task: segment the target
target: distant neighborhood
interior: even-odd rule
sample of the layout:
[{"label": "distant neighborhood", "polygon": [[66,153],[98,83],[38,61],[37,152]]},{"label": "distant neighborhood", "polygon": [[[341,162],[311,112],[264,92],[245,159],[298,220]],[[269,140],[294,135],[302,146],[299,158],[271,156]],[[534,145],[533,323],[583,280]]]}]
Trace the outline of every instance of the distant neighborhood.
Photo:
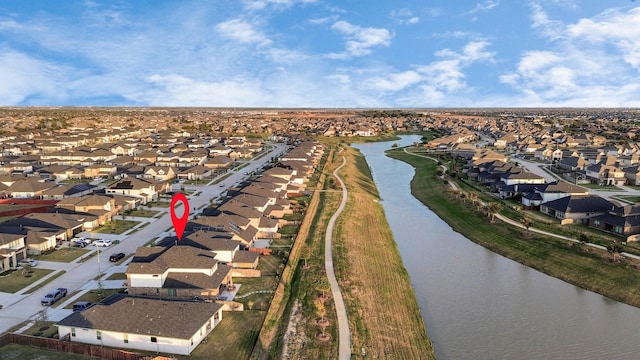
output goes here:
[{"label": "distant neighborhood", "polygon": [[[100,278],[92,283],[103,292],[103,281],[112,281],[117,292],[79,311],[56,312],[57,338],[63,341],[149,352],[190,355],[220,323],[227,312],[243,312],[255,304],[238,300],[259,292],[273,292],[258,286],[278,276],[286,261],[296,228],[304,216],[305,204],[327,148],[323,141],[338,137],[342,141],[392,139],[397,134],[430,134],[429,139],[413,145],[426,152],[450,154],[458,165],[449,171],[501,198],[514,201],[516,210],[537,212],[566,224],[579,224],[618,236],[623,243],[640,240],[640,207],[635,196],[622,194],[624,188],[635,190],[640,183],[639,112],[631,110],[527,109],[330,110],[276,109],[198,109],[0,108],[0,275],[18,271],[26,259],[47,260],[46,256],[77,247],[83,251],[73,262],[79,264],[97,255],[99,276],[103,276],[97,239],[104,239],[117,245],[136,237],[139,245],[115,258],[120,279]],[[156,236],[142,236],[144,227],[166,218],[169,199],[178,191],[204,203],[192,209],[184,236],[180,241],[166,222]],[[126,235],[117,235],[116,225],[127,223]],[[238,295],[242,287],[259,289]],[[73,294],[70,305],[83,294]]]}]

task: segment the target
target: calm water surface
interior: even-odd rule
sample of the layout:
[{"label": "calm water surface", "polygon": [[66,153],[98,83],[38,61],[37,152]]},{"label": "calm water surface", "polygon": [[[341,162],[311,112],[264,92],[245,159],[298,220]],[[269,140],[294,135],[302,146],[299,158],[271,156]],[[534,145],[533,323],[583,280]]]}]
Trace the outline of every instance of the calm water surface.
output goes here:
[{"label": "calm water surface", "polygon": [[[433,342],[438,359],[640,359],[640,309],[625,305],[553,278],[486,250],[459,234],[411,195],[409,185],[414,173],[413,168],[405,163],[385,157],[384,153],[393,143],[354,144],[365,156],[372,170],[388,220],[416,293],[427,328],[428,334]],[[406,136],[398,144],[405,145],[417,141],[420,137]]]}]

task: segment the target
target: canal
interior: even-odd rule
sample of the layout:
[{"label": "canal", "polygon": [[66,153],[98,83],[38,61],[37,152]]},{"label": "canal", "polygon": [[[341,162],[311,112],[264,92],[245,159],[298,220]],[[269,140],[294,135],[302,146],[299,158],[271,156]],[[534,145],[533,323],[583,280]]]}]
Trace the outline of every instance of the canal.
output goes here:
[{"label": "canal", "polygon": [[[640,342],[636,333],[640,328],[640,309],[623,304],[556,279],[489,251],[456,232],[410,193],[410,182],[414,175],[413,168],[408,164],[386,157],[383,152],[391,147],[392,142],[381,142],[352,145],[363,153],[372,171],[386,215],[406,268],[410,275],[427,329],[439,359],[636,359],[640,352]],[[407,145],[420,140],[420,136],[403,136],[398,145]]]}]

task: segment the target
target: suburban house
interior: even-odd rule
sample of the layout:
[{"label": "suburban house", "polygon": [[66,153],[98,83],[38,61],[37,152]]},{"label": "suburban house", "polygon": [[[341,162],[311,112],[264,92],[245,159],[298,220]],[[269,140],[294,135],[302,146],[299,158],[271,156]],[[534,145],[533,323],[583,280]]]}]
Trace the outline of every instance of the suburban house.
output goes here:
[{"label": "suburban house", "polygon": [[640,206],[636,205],[628,205],[626,206],[619,206],[613,207],[607,212],[589,219],[589,227],[595,228],[599,230],[615,234],[624,237],[626,242],[637,241],[640,239]]},{"label": "suburban house", "polygon": [[146,168],[144,172],[144,177],[154,179],[158,181],[168,181],[177,177],[176,172],[173,167],[165,166],[151,166]]},{"label": "suburban house", "polygon": [[27,257],[25,238],[25,235],[0,232],[0,272],[4,271],[17,266],[18,261]]},{"label": "suburban house", "polygon": [[218,303],[182,301],[119,294],[115,294],[80,312],[75,312],[55,324],[58,329],[59,338],[81,343],[161,353],[188,355],[199,345],[222,320],[222,305]]},{"label": "suburban house", "polygon": [[114,177],[117,173],[117,166],[113,165],[103,164],[98,164],[94,165],[88,166],[84,168],[83,176],[86,178],[105,177],[110,178]]},{"label": "suburban house", "polygon": [[591,165],[585,168],[586,176],[591,182],[601,185],[624,185],[626,181],[625,172],[621,169],[614,165],[608,165],[601,163]]},{"label": "suburban house", "polygon": [[130,196],[140,198],[142,204],[157,200],[159,196],[158,189],[162,185],[151,179],[143,179],[128,177],[126,177],[108,186],[105,190],[107,194],[117,194]]},{"label": "suburban house", "polygon": [[605,199],[595,195],[580,195],[578,196],[569,196],[543,203],[540,206],[540,212],[559,219],[562,225],[569,224],[587,224],[591,218],[605,213],[615,206],[612,203]]},{"label": "suburban house", "polygon": [[50,189],[44,191],[40,197],[44,200],[61,200],[70,197],[75,197],[89,194],[93,192],[97,187],[88,183],[78,183],[76,184],[72,184],[60,185]]},{"label": "suburban house", "polygon": [[212,169],[202,165],[197,165],[184,170],[178,173],[178,178],[182,179],[193,180],[202,180],[208,178],[212,176]]},{"label": "suburban house", "polygon": [[42,252],[54,249],[60,240],[65,238],[64,230],[60,229],[46,228],[28,228],[26,237],[27,253],[35,255],[41,254]]},{"label": "suburban house", "polygon": [[245,250],[241,250],[242,246],[242,242],[232,239],[218,236],[218,232],[200,230],[184,238],[179,245],[186,245],[213,252],[216,260],[224,264],[232,266],[233,270],[231,275],[236,276],[247,276],[247,272],[238,272],[237,269],[251,269],[255,270],[251,276],[257,277],[260,276],[260,271],[256,270],[259,260],[259,253]]},{"label": "suburban house", "polygon": [[215,156],[206,160],[203,165],[206,167],[213,169],[223,169],[228,168],[232,166],[234,162],[235,161],[225,155],[218,155],[220,156]]},{"label": "suburban house", "polygon": [[589,195],[588,190],[576,185],[574,185],[564,181],[556,181],[540,185],[535,185],[531,191],[523,192],[523,196],[521,201],[524,206],[529,208],[538,206],[543,203],[569,196],[584,196]]},{"label": "suburban house", "polygon": [[88,213],[94,215],[98,218],[98,224],[103,225],[111,220],[119,211],[114,198],[102,195],[84,195],[86,196],[66,198],[60,201],[56,204],[56,208],[62,208],[81,213]]},{"label": "suburban house", "polygon": [[13,183],[4,190],[14,198],[37,198],[41,197],[44,192],[57,186],[54,182],[46,182],[33,178],[26,178],[22,180]]},{"label": "suburban house", "polygon": [[174,246],[170,248],[158,247],[139,247],[133,259],[129,264],[126,272],[128,283],[129,294],[148,295],[169,298],[179,298],[192,299],[197,296],[204,299],[215,299],[223,288],[233,285],[231,266],[225,265],[216,260],[215,255],[208,251],[189,246]]},{"label": "suburban house", "polygon": [[88,214],[69,214],[61,212],[55,213],[32,213],[3,222],[3,226],[9,226],[33,228],[60,229],[61,240],[65,240],[71,238],[78,233],[98,226],[96,216]]},{"label": "suburban house", "polygon": [[244,247],[251,247],[256,239],[257,239],[258,229],[250,224],[250,220],[244,217],[233,214],[221,213],[215,216],[201,216],[189,222],[186,229],[202,230],[224,231],[230,233],[233,239],[241,241]]}]

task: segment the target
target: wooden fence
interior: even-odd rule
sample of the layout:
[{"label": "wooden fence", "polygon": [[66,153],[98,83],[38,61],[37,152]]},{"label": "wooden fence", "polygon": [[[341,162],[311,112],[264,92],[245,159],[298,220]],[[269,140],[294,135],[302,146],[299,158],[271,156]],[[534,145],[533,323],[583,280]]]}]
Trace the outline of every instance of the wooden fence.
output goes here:
[{"label": "wooden fence", "polygon": [[55,339],[43,338],[14,333],[5,333],[0,338],[0,347],[10,344],[15,344],[43,349],[64,353],[73,353],[88,356],[92,356],[107,360],[150,360],[155,358],[153,356],[145,355],[129,351],[86,344]]}]

